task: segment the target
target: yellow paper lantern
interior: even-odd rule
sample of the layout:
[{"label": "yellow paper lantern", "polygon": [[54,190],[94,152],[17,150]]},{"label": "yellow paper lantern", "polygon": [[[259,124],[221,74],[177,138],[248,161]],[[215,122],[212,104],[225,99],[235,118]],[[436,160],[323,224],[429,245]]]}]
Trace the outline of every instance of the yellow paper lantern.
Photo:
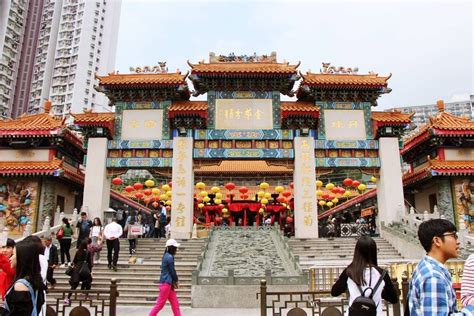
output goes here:
[{"label": "yellow paper lantern", "polygon": [[350,197],[351,196],[351,192],[348,190],[346,190],[343,194],[344,197]]},{"label": "yellow paper lantern", "polygon": [[374,176],[371,177],[371,182],[376,183],[377,182],[377,178]]},{"label": "yellow paper lantern", "polygon": [[271,193],[267,192],[264,194],[264,196],[266,199],[270,199],[271,197]]},{"label": "yellow paper lantern", "polygon": [[197,182],[199,183],[195,183],[197,184],[195,185],[197,189],[202,190],[206,187],[205,183],[201,182]]},{"label": "yellow paper lantern", "polygon": [[366,189],[366,185],[364,184],[360,184],[357,188],[359,189],[357,190],[364,191]]},{"label": "yellow paper lantern", "polygon": [[223,215],[224,214],[228,213],[228,209],[227,208],[223,208],[222,211]]},{"label": "yellow paper lantern", "polygon": [[209,196],[205,196],[205,198],[204,196],[202,200],[206,203],[210,202],[211,198],[210,200]]},{"label": "yellow paper lantern", "polygon": [[204,204],[203,203],[199,203],[198,205],[199,206],[197,207],[202,209],[204,206]]},{"label": "yellow paper lantern", "polygon": [[332,203],[337,204],[339,202],[338,198],[334,198],[332,201]]},{"label": "yellow paper lantern", "polygon": [[323,191],[321,190],[316,190],[316,195],[318,196],[322,196],[323,195]]},{"label": "yellow paper lantern", "polygon": [[265,194],[265,192],[263,191],[258,191],[257,194],[258,198],[262,198]]},{"label": "yellow paper lantern", "polygon": [[205,197],[209,195],[208,194],[207,191],[201,191],[200,193],[201,197]]},{"label": "yellow paper lantern", "polygon": [[215,194],[216,199],[222,199],[223,196],[222,193],[219,192]]},{"label": "yellow paper lantern", "polygon": [[153,180],[149,179],[150,180],[145,181],[145,186],[147,186],[149,188],[153,187],[154,185],[155,187],[155,182]]},{"label": "yellow paper lantern", "polygon": [[332,190],[335,186],[333,183],[329,183],[326,185],[326,189],[328,190]]},{"label": "yellow paper lantern", "polygon": [[259,214],[262,215],[264,214],[265,210],[262,208],[259,209]]},{"label": "yellow paper lantern", "polygon": [[333,206],[333,202],[328,202],[325,204],[329,207],[332,207]]},{"label": "yellow paper lantern", "polygon": [[211,192],[214,193],[218,193],[220,190],[220,188],[215,186],[211,188]]},{"label": "yellow paper lantern", "polygon": [[172,191],[167,191],[166,194],[169,198],[170,197],[172,196]]},{"label": "yellow paper lantern", "polygon": [[319,180],[317,180],[316,183],[316,185],[318,188],[323,186],[323,182]]},{"label": "yellow paper lantern", "polygon": [[285,203],[280,204],[284,207],[287,207],[287,204]]},{"label": "yellow paper lantern", "polygon": [[215,198],[214,201],[215,204],[221,204],[222,202],[222,200],[217,198]]},{"label": "yellow paper lantern", "polygon": [[327,203],[323,200],[321,200],[317,203],[321,206],[327,205],[325,204]]},{"label": "yellow paper lantern", "polygon": [[265,182],[263,182],[260,184],[260,188],[263,190],[265,190],[269,188],[269,184]]},{"label": "yellow paper lantern", "polygon": [[170,186],[167,184],[166,184],[162,186],[162,190],[164,191],[168,191],[171,190]]},{"label": "yellow paper lantern", "polygon": [[275,192],[280,193],[284,191],[284,187],[282,186],[276,186],[275,188]]},{"label": "yellow paper lantern", "polygon": [[167,206],[171,206],[172,205],[172,201],[170,200],[166,201],[165,203]]},{"label": "yellow paper lantern", "polygon": [[260,200],[261,204],[265,204],[263,205],[268,204],[268,200],[265,198],[263,198]]},{"label": "yellow paper lantern", "polygon": [[152,191],[153,194],[156,195],[160,194],[161,190],[160,192],[160,189],[156,188],[153,188]]},{"label": "yellow paper lantern", "polygon": [[160,196],[160,200],[163,200],[164,201],[168,199],[168,196],[165,194],[161,194]]}]

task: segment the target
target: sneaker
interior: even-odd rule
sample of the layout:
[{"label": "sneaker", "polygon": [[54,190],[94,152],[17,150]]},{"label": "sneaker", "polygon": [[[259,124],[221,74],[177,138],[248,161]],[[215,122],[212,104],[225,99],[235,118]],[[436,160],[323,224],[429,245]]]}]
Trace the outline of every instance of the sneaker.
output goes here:
[{"label": "sneaker", "polygon": [[109,270],[113,268],[112,267],[111,264],[108,264],[108,268]]},{"label": "sneaker", "polygon": [[60,268],[65,268],[66,266],[65,262],[64,264],[63,262],[60,266]]},{"label": "sneaker", "polygon": [[115,265],[114,264],[113,269],[116,273],[117,271],[117,266]]},{"label": "sneaker", "polygon": [[66,305],[70,305],[70,299],[69,298],[65,298],[64,300],[64,304]]},{"label": "sneaker", "polygon": [[132,254],[135,254],[136,253],[136,249],[132,249]]}]

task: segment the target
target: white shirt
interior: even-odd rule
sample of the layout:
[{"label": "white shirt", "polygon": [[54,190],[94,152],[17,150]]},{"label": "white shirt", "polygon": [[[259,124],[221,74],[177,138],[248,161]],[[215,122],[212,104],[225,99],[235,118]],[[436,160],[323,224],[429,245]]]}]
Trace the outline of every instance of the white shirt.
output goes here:
[{"label": "white shirt", "polygon": [[162,206],[161,211],[162,214],[167,215],[166,207]]},{"label": "white shirt", "polygon": [[45,246],[44,251],[44,256],[46,259],[46,261],[49,261],[49,257],[50,253],[51,245],[48,247]]},{"label": "white shirt", "polygon": [[[363,292],[368,286],[374,288],[379,279],[381,275],[379,271],[373,267],[369,269],[369,268],[364,269],[364,279],[367,283],[371,283],[361,286]],[[355,298],[361,296],[361,295],[356,283],[349,277],[347,281],[348,288],[349,292],[349,306],[351,306]],[[385,281],[382,280],[380,285],[373,296],[373,300],[377,305],[377,315],[383,315],[382,308],[382,300],[381,296],[383,289],[385,285]],[[368,296],[370,293],[370,289],[366,293]]]},{"label": "white shirt", "polygon": [[104,235],[107,240],[114,237],[115,238],[119,238],[122,236],[123,232],[123,230],[121,226],[115,222],[110,222],[112,223],[107,224],[104,229],[103,232]]},{"label": "white shirt", "polygon": [[91,230],[91,237],[99,237],[101,230],[102,232],[102,227],[100,226],[93,226]]}]

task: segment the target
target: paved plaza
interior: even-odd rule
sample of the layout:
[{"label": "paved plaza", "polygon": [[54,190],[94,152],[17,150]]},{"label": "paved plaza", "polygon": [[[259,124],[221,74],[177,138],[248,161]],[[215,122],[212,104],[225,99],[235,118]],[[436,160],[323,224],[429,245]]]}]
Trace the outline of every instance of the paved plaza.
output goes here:
[{"label": "paved plaza", "polygon": [[[219,315],[234,316],[255,316],[260,315],[260,309],[243,309],[221,308],[207,309],[209,308],[181,308],[182,315],[187,316],[206,316],[211,315],[215,316]],[[118,307],[117,311],[117,315],[137,316],[142,315],[146,316],[152,307]],[[163,316],[173,316],[170,306],[166,306],[158,315]]]}]

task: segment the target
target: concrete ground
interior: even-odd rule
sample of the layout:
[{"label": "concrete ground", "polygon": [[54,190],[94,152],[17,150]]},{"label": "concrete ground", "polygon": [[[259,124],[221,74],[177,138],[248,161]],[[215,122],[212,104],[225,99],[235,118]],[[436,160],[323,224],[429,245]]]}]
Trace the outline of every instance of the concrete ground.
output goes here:
[{"label": "concrete ground", "polygon": [[[183,316],[216,316],[220,315],[231,316],[256,316],[260,315],[260,309],[246,309],[224,308],[191,308],[187,307],[185,308],[181,308],[181,312]],[[122,307],[117,307],[117,316],[121,316],[123,315],[130,316],[148,316],[151,307],[141,307],[126,306]],[[174,316],[169,305],[167,305],[157,316]]]}]

